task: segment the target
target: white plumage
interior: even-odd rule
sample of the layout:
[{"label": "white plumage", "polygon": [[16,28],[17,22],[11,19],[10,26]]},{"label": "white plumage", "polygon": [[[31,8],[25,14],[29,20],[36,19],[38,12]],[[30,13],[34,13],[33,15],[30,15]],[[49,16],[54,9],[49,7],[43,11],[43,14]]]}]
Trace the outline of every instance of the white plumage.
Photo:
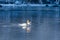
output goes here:
[{"label": "white plumage", "polygon": [[32,24],[31,23],[28,19],[26,23],[17,24],[23,28],[21,29],[28,29],[26,30],[30,29],[27,27]]}]

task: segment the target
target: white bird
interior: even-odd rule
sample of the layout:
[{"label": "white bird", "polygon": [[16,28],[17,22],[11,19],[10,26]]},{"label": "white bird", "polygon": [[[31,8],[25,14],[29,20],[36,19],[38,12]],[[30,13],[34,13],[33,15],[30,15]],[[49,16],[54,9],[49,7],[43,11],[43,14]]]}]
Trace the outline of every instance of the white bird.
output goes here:
[{"label": "white bird", "polygon": [[24,29],[28,28],[26,27],[32,24],[31,23],[28,19],[26,23],[17,24],[20,26]]}]

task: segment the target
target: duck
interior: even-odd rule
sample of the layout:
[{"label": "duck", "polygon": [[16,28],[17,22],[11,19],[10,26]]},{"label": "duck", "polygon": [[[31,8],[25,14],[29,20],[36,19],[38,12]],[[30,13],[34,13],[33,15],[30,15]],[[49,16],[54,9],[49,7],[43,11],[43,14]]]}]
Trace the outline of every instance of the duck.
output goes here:
[{"label": "duck", "polygon": [[22,27],[22,29],[29,29],[27,26],[31,25],[30,19],[29,21],[28,19],[26,23],[22,23],[18,25]]}]

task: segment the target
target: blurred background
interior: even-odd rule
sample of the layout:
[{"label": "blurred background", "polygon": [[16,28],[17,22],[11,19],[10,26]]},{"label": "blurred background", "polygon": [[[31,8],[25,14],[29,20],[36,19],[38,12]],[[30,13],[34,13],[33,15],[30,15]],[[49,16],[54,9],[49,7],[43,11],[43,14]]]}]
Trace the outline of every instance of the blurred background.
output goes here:
[{"label": "blurred background", "polygon": [[9,3],[13,4],[18,1],[20,3],[25,4],[29,3],[34,4],[56,4],[56,3],[60,4],[60,0],[0,0],[0,4],[4,3],[2,4],[8,4]]},{"label": "blurred background", "polygon": [[[43,4],[41,5],[46,4],[55,4],[59,5],[60,4],[60,0],[0,0],[0,4],[5,4],[3,5],[9,4],[6,6],[0,6],[0,40],[60,40],[60,7],[48,7],[44,6],[40,7],[42,6],[37,6],[36,4],[40,4],[38,5]],[[28,33],[26,30],[21,28],[22,27],[17,25],[21,23],[26,23],[27,20],[30,20],[31,24],[29,27],[31,27],[30,31]],[[20,5],[21,4],[25,4],[23,5],[28,4],[35,4],[36,6],[28,6],[30,5],[24,6],[17,6],[19,5],[14,6],[8,5],[10,4],[14,4],[17,3]]]}]

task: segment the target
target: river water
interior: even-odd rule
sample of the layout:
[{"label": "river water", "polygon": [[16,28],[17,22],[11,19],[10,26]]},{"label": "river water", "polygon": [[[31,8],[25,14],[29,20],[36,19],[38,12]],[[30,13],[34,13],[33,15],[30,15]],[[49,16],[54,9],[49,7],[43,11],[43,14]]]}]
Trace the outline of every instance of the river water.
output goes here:
[{"label": "river water", "polygon": [[[18,11],[17,10],[15,11],[16,10],[8,11],[0,11],[0,40],[60,40],[60,8],[56,8],[50,7],[52,8],[41,8],[41,10],[30,10],[20,11],[22,10]],[[9,25],[10,23],[14,24],[17,23],[15,24],[22,23],[26,22],[26,20],[30,20],[31,22],[31,27],[30,25],[31,29],[29,33],[25,32],[27,31],[23,29],[16,25],[17,26],[13,26]],[[7,27],[7,25],[8,25],[8,26]]]}]

